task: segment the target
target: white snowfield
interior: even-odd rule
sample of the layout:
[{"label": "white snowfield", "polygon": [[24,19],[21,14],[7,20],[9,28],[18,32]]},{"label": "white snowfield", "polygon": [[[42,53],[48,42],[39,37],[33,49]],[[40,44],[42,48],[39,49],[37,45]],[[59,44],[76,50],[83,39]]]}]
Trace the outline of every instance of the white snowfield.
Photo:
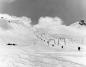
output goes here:
[{"label": "white snowfield", "polygon": [[49,17],[44,17],[46,18],[41,17],[39,20],[39,23],[35,25],[31,25],[31,21],[30,18],[24,17],[8,16],[10,15],[4,14],[0,14],[0,67],[70,67],[86,67],[86,44],[85,40],[86,32],[84,30],[85,28],[84,26],[84,29],[78,28],[76,26],[77,24],[79,27],[78,23],[75,25],[75,23],[73,27],[73,25],[68,26],[64,25],[62,25],[62,20],[60,18],[56,17],[55,18]]}]

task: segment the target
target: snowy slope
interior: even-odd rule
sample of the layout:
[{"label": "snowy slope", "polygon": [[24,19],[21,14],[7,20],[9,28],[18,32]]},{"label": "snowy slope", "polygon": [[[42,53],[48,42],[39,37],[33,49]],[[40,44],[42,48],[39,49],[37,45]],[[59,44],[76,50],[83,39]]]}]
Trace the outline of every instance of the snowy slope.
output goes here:
[{"label": "snowy slope", "polygon": [[[76,29],[71,26],[68,26],[62,25],[62,21],[58,17],[52,18],[50,17],[40,18],[39,23],[37,25],[31,26],[30,22],[31,22],[30,18],[22,17],[8,16],[10,15],[4,14],[0,14],[0,47],[0,67],[65,67],[63,66],[69,67],[70,64],[70,67],[75,67],[72,65],[76,65],[75,62],[78,64],[77,67],[80,67],[80,65],[78,65],[83,63],[79,63],[84,59],[81,57],[85,56],[85,52],[86,50],[84,42],[85,32],[83,35],[83,33],[81,34],[79,30],[77,32]],[[78,60],[78,59],[74,57],[78,57],[82,58],[80,62],[76,60]],[[68,58],[73,57],[75,60],[73,60]],[[71,61],[74,62],[74,63],[71,64]],[[80,47],[80,49],[77,48]],[[83,65],[85,65],[84,62]],[[8,45],[9,44],[11,45]],[[14,44],[16,45],[13,45]]]}]

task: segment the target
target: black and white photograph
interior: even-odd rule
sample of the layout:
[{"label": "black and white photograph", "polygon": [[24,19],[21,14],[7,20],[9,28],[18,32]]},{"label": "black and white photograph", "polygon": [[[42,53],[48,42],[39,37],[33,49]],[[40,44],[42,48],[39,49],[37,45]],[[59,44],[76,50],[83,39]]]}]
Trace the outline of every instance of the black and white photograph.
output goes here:
[{"label": "black and white photograph", "polygon": [[0,67],[86,67],[86,0],[0,0]]}]

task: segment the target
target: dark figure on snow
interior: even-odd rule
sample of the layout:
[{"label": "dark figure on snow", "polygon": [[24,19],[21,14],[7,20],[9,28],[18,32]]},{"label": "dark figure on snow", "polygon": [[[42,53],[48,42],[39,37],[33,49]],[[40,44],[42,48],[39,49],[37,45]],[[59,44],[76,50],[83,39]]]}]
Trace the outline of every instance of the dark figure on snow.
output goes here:
[{"label": "dark figure on snow", "polygon": [[80,20],[79,24],[82,25],[86,25],[85,21],[84,20]]},{"label": "dark figure on snow", "polygon": [[6,45],[11,45],[15,46],[17,44],[12,43],[14,44],[10,43],[9,43]]}]

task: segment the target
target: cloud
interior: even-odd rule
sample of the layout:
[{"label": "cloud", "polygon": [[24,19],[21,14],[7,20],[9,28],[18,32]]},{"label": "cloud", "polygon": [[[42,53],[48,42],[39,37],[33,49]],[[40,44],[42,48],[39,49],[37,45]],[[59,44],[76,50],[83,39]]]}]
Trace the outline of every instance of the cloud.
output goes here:
[{"label": "cloud", "polygon": [[[82,40],[84,44],[84,41],[86,39],[86,33],[85,30],[86,30],[86,27],[81,26],[78,24],[78,22],[75,22],[75,23],[68,26],[62,24],[63,23],[62,19],[59,18],[59,17],[42,17],[39,20],[38,24],[34,25],[34,27],[35,29],[38,30],[38,33],[40,32],[40,34],[37,35],[40,37],[43,33],[47,33],[48,34],[49,33],[50,35],[52,34],[55,38],[57,37],[58,38],[60,35],[61,37],[65,37],[67,39],[68,38],[68,39],[71,39],[72,41],[77,41],[77,42],[82,43]],[[58,34],[55,36],[54,34]],[[42,37],[42,38],[44,38]],[[58,37],[57,36],[58,36]],[[51,37],[50,37],[51,38]]]},{"label": "cloud", "polygon": [[32,30],[31,19],[24,16],[22,17],[11,16],[7,14],[0,14],[0,33],[1,31],[0,35],[2,40],[4,40],[5,44],[9,42],[13,43],[11,42],[13,42],[19,45],[21,44],[22,45],[28,45],[28,44],[32,38],[33,39],[35,36],[35,34],[34,36],[32,32],[31,28]]},{"label": "cloud", "polygon": [[[52,34],[56,39],[57,36],[61,36],[66,38],[70,38],[74,40],[74,39],[79,41],[80,40],[85,38],[86,36],[86,32],[85,31],[86,29],[82,27],[82,29],[77,27],[78,23],[77,22],[75,26],[75,24],[68,25],[70,26],[63,25],[63,23],[62,19],[61,19],[58,17],[40,17],[39,21],[38,19],[38,24],[34,25],[31,25],[31,18],[25,17],[26,16],[21,17],[11,16],[7,14],[0,14],[0,19],[1,17],[0,22],[0,32],[1,30],[4,34],[6,31],[7,35],[11,36],[9,37],[14,37],[14,39],[19,40],[21,41],[19,42],[25,43],[26,41],[27,44],[28,40],[35,38],[33,37],[37,37],[36,36],[34,33],[34,32],[39,31],[41,33],[45,32],[50,34],[48,35],[51,37],[50,35]],[[56,36],[53,34],[58,34]],[[39,36],[42,34],[37,35]],[[15,35],[12,34],[15,33]],[[17,39],[15,38],[18,37]],[[24,40],[25,42],[23,42]]]},{"label": "cloud", "polygon": [[34,27],[48,27],[61,25],[63,22],[59,17],[40,17],[40,18],[37,25],[34,25]]}]

